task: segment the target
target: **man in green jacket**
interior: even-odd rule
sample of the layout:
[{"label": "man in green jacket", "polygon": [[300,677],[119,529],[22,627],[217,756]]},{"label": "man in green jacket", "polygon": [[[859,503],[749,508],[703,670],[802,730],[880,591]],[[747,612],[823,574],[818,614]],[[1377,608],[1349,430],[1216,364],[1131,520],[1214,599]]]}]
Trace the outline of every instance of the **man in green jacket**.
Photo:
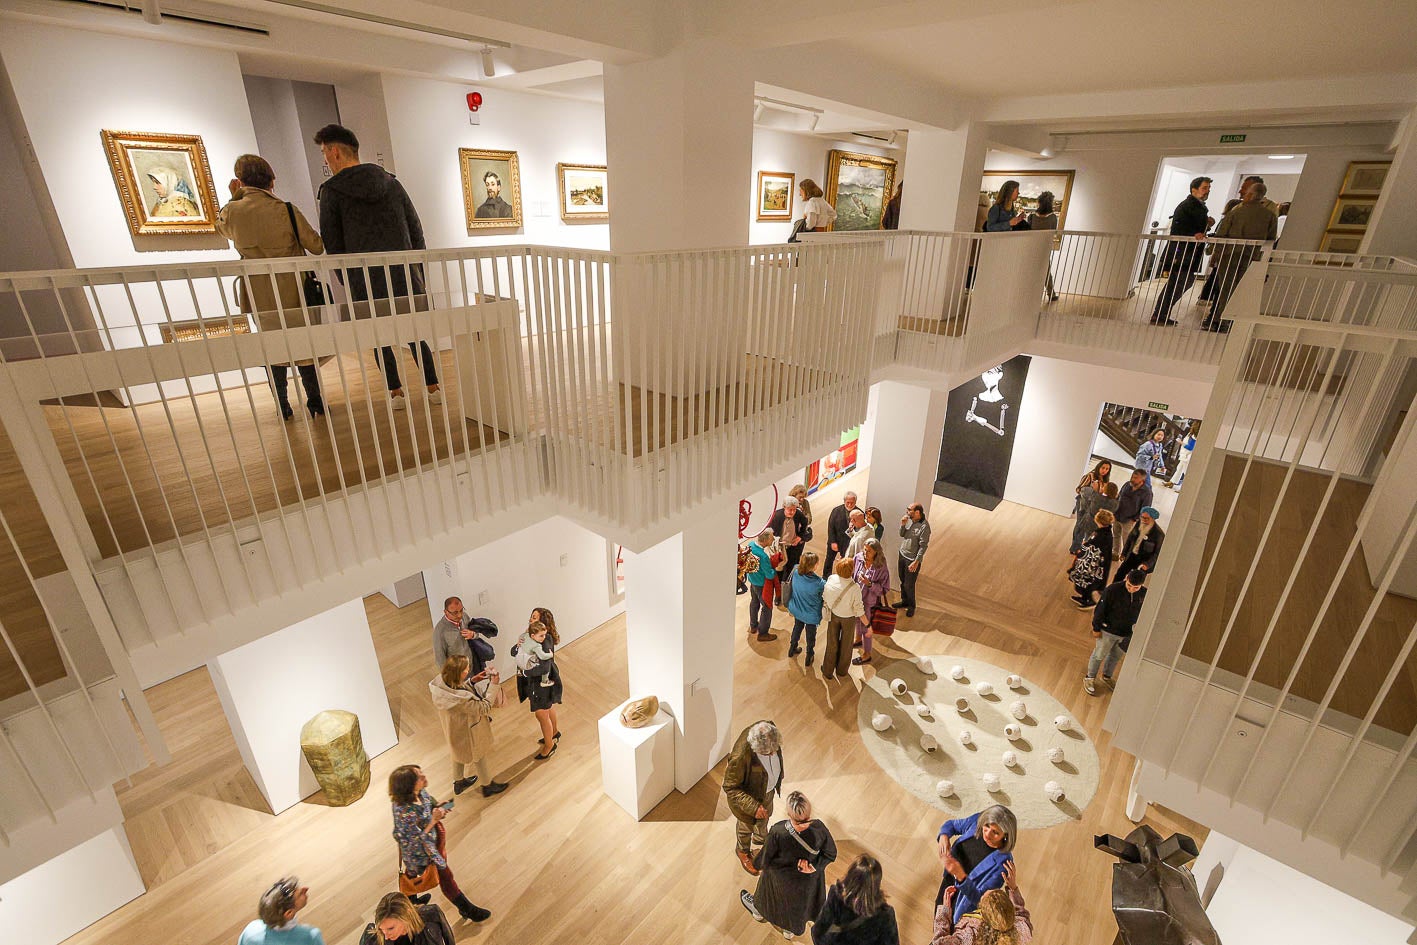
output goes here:
[{"label": "man in green jacket", "polygon": [[722,785],[731,811],[736,819],[736,853],[745,871],[756,876],[760,872],[754,863],[753,843],[760,848],[765,843],[768,822],[772,812],[774,794],[780,795],[783,778],[783,768],[780,732],[772,721],[762,720],[752,724],[739,735],[729,756]]}]

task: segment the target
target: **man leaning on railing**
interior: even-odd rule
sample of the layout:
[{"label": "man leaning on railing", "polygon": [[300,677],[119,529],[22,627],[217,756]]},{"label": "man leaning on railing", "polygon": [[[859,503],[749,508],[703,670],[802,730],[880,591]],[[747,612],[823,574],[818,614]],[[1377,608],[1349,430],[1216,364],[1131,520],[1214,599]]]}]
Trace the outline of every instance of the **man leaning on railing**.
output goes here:
[{"label": "man leaning on railing", "polygon": [[[1278,234],[1278,218],[1264,205],[1268,187],[1261,181],[1252,182],[1242,195],[1242,203],[1225,216],[1215,233],[1216,237],[1225,239],[1274,241]],[[1222,246],[1217,253],[1214,267],[1219,274],[1217,278],[1216,296],[1209,314],[1202,324],[1203,329],[1216,332],[1229,332],[1231,322],[1222,319],[1222,314],[1236,286],[1253,260],[1259,257],[1262,248],[1256,246]]]}]

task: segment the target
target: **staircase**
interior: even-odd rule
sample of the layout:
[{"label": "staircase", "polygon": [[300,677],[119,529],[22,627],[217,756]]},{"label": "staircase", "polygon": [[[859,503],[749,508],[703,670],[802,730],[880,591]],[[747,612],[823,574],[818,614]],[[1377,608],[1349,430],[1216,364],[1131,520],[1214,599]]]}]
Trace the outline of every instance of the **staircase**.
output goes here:
[{"label": "staircase", "polygon": [[1166,430],[1165,468],[1169,470],[1175,469],[1185,437],[1199,431],[1199,422],[1193,422],[1189,428],[1182,426],[1164,414],[1154,411],[1106,403],[1099,424],[1100,431],[1134,458],[1142,444],[1158,428]]}]

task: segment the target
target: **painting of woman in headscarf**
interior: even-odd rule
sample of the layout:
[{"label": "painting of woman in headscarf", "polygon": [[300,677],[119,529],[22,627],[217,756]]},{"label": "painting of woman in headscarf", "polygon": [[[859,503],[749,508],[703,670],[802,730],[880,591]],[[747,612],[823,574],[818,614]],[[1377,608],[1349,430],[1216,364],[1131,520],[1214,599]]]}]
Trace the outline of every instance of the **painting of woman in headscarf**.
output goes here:
[{"label": "painting of woman in headscarf", "polygon": [[103,131],[103,139],[121,201],[134,236],[173,233],[215,233],[214,221],[217,202],[205,151],[200,136],[187,135]]}]

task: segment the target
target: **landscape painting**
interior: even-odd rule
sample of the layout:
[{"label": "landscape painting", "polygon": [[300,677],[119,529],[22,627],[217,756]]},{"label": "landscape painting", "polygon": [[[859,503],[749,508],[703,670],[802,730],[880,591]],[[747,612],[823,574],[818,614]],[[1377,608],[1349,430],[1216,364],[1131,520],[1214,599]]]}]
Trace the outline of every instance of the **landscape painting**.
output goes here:
[{"label": "landscape painting", "polygon": [[1054,211],[1058,216],[1058,231],[1065,229],[1066,219],[1075,170],[1010,170],[1006,171],[989,171],[984,174],[981,184],[981,197],[986,196],[990,206],[996,201],[999,191],[1005,181],[1014,180],[1020,182],[1016,208],[1030,214],[1038,209],[1038,196],[1047,190],[1054,195]]},{"label": "landscape painting", "polygon": [[213,182],[201,137],[189,135],[123,132],[103,130],[102,139],[127,220],[133,235],[214,233],[217,202]]},{"label": "landscape painting", "polygon": [[837,217],[831,229],[838,231],[871,230],[880,229],[885,206],[894,190],[897,163],[894,159],[833,149],[829,153],[825,199],[836,209]]},{"label": "landscape painting", "polygon": [[564,222],[603,222],[609,219],[608,190],[608,172],[606,166],[557,163],[560,199],[560,215]]},{"label": "landscape painting", "polygon": [[758,171],[756,222],[787,222],[791,220],[795,174]]}]

